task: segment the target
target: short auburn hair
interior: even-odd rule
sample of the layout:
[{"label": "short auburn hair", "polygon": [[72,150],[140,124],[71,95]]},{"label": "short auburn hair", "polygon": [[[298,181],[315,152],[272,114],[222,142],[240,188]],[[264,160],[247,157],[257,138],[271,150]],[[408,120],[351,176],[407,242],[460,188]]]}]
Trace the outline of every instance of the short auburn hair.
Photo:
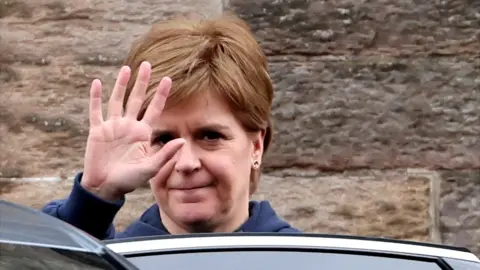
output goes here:
[{"label": "short auburn hair", "polygon": [[[157,23],[143,36],[134,43],[124,63],[132,69],[132,76],[128,84],[124,101],[124,108],[132,90],[140,65],[144,61],[148,61],[152,67],[151,79],[147,90],[146,97],[138,118],[141,119],[148,105],[151,101],[158,83],[165,76],[172,78],[172,88],[164,108],[172,107],[206,91],[210,91],[224,99],[246,131],[251,132],[265,130],[264,147],[264,153],[268,148],[272,138],[272,125],[270,115],[273,96],[273,86],[268,71],[267,59],[246,22],[232,14],[224,14],[218,17],[207,19],[175,18]],[[251,172],[250,187],[250,194],[254,193],[257,189],[260,176],[260,170]]]}]

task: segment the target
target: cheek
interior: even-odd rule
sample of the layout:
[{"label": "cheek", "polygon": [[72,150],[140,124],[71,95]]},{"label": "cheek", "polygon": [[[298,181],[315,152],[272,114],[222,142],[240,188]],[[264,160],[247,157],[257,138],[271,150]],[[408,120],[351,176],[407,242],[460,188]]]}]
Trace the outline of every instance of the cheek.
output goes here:
[{"label": "cheek", "polygon": [[250,179],[250,172],[251,162],[247,153],[239,151],[231,151],[219,152],[210,156],[204,160],[204,164],[206,171],[217,181],[219,197],[224,197],[227,195],[236,197],[240,195],[244,192],[248,192],[248,187]]}]

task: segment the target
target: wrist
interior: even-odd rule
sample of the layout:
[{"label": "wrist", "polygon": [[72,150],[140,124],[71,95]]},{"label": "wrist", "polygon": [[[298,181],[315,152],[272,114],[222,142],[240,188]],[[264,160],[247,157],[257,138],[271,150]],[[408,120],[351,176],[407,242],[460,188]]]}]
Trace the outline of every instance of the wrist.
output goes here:
[{"label": "wrist", "polygon": [[110,190],[106,188],[98,188],[92,193],[104,200],[112,202],[122,200],[124,199],[124,195],[118,192],[115,192]]},{"label": "wrist", "polygon": [[104,200],[109,201],[114,201],[123,200],[125,195],[121,193],[117,191],[113,188],[103,184],[98,186],[94,186],[90,185],[88,180],[86,181],[81,181],[80,183],[83,188],[87,191]]}]

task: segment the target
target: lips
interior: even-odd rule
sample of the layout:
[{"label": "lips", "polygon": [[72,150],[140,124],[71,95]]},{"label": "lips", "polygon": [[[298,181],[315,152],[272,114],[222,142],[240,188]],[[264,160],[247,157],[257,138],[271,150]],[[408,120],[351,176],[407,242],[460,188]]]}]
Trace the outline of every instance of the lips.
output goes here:
[{"label": "lips", "polygon": [[213,185],[211,184],[208,184],[204,185],[188,186],[175,187],[171,187],[170,189],[186,191],[199,189],[209,187]]}]

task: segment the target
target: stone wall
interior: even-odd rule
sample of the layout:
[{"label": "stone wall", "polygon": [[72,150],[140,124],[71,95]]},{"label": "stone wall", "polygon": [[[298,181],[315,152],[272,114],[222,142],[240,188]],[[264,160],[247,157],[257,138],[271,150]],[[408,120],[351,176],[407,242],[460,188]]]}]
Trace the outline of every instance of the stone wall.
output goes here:
[{"label": "stone wall", "polygon": [[[302,230],[313,232],[353,234],[438,242],[466,246],[480,255],[479,232],[480,102],[480,1],[436,1],[378,0],[374,1],[346,0],[330,1],[288,0],[230,0],[221,5],[220,0],[175,1],[169,0],[123,2],[101,1],[10,0],[0,2],[0,93],[0,179],[0,197],[38,208],[52,199],[67,196],[71,186],[71,180],[47,183],[12,182],[10,177],[52,176],[68,177],[81,169],[87,130],[88,86],[93,78],[101,78],[105,87],[105,100],[113,84],[118,68],[131,41],[146,30],[152,22],[180,13],[218,14],[224,9],[237,13],[250,23],[270,59],[270,71],[276,90],[273,112],[276,130],[274,143],[267,157],[266,169],[256,199],[269,199],[280,214]],[[147,189],[130,195],[115,224],[121,229],[138,216],[153,201]],[[429,168],[420,172],[408,169],[413,167]]]},{"label": "stone wall", "polygon": [[272,78],[275,83],[277,92],[274,108],[274,114],[278,136],[271,152],[271,166],[310,166],[329,169],[420,167],[458,169],[480,167],[480,55],[480,2],[442,1],[441,5],[433,1],[423,1],[420,5],[409,1],[309,1],[302,0],[266,1],[230,0],[230,9],[248,21],[270,57]]},{"label": "stone wall", "polygon": [[448,171],[441,171],[442,179],[442,185],[440,205],[440,214],[441,218],[440,226],[442,233],[442,238],[443,242],[459,246],[464,246],[468,247],[480,257],[480,170],[470,170],[460,171],[450,170]]}]

